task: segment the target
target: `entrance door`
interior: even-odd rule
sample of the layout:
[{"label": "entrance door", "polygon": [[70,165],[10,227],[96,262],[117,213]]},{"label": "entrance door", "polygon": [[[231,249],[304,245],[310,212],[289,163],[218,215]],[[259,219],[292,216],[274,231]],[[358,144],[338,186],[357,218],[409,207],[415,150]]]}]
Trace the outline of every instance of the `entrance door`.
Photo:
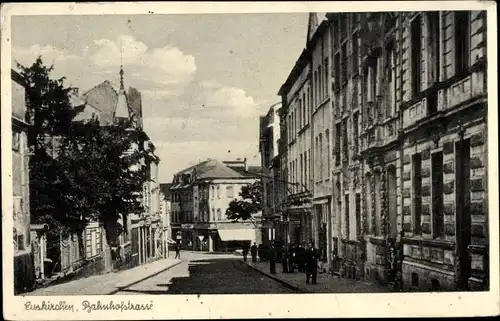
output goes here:
[{"label": "entrance door", "polygon": [[388,170],[388,204],[389,216],[388,218],[390,223],[388,233],[389,237],[395,239],[397,236],[397,187],[396,168],[392,166]]},{"label": "entrance door", "polygon": [[456,217],[457,239],[459,265],[458,278],[459,283],[458,285],[460,290],[468,290],[468,280],[471,274],[470,263],[471,265],[470,257],[468,251],[468,247],[471,243],[471,231],[470,233],[471,220],[469,208],[470,198],[470,140],[466,139],[455,144],[456,165]]}]

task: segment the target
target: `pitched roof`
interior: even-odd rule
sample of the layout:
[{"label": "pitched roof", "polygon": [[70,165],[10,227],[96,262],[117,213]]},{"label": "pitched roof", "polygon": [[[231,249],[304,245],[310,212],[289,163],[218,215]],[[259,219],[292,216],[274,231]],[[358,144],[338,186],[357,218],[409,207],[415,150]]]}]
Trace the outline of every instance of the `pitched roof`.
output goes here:
[{"label": "pitched roof", "polygon": [[118,101],[118,94],[113,87],[110,82],[106,80],[107,81],[102,82],[83,94],[81,98],[101,111],[100,120],[103,125],[108,125],[113,123],[113,118]]},{"label": "pitched roof", "polygon": [[241,172],[240,172],[230,168],[222,162],[214,159],[210,159],[194,165],[175,173],[178,175],[191,172],[195,172],[195,179],[211,179],[238,178],[244,178],[248,177]]}]

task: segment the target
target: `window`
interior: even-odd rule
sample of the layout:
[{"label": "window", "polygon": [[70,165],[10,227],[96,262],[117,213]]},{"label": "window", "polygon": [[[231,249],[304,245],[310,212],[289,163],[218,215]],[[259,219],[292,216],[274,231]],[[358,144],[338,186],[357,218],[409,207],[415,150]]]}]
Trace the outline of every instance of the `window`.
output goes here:
[{"label": "window", "polygon": [[304,172],[303,155],[301,152],[300,157],[300,183],[303,183],[304,181]]},{"label": "window", "polygon": [[373,208],[372,199],[372,179],[370,174],[366,175],[366,185],[365,183],[366,191],[366,219],[367,225],[366,223],[367,229],[367,234],[372,234],[372,217],[373,213],[372,212]]},{"label": "window", "polygon": [[348,80],[347,67],[348,62],[347,51],[347,44],[343,44],[345,45],[342,45],[341,54],[342,54],[341,71],[342,83],[346,82]]},{"label": "window", "polygon": [[211,186],[212,191],[211,195],[211,199],[214,199],[215,197],[215,186]]},{"label": "window", "polygon": [[378,93],[377,88],[378,90],[378,57],[372,57],[370,63],[370,65],[368,69],[368,97],[370,98],[367,100],[373,102],[375,99]]},{"label": "window", "polygon": [[421,90],[421,35],[421,19],[419,14],[411,23],[411,75],[412,79],[411,82],[412,88],[412,92],[413,96],[417,95]]},{"label": "window", "polygon": [[303,125],[302,120],[303,115],[302,110],[302,103],[301,99],[299,99],[297,104],[298,114],[298,130],[300,130],[301,129]]},{"label": "window", "polygon": [[218,184],[216,187],[216,194],[217,198],[220,198],[220,187]]},{"label": "window", "polygon": [[355,32],[352,37],[352,46],[353,50],[352,55],[352,70],[351,74],[353,77],[358,75],[359,57],[359,36],[358,32]]},{"label": "window", "polygon": [[217,220],[219,221],[223,220],[222,219],[221,209],[217,209]]},{"label": "window", "polygon": [[350,239],[350,226],[349,207],[349,194],[346,194],[345,197],[345,218],[346,234],[346,238],[349,239]]},{"label": "window", "polygon": [[334,74],[335,80],[334,78],[335,89],[339,89],[341,87],[339,87],[341,83],[340,74],[341,69],[340,62],[340,53],[336,53],[335,56],[335,65],[334,69],[335,75]]},{"label": "window", "polygon": [[353,158],[355,155],[356,157],[359,152],[359,143],[358,145],[359,137],[359,127],[358,129],[359,123],[359,112],[355,112],[353,115]]},{"label": "window", "polygon": [[340,165],[340,159],[341,143],[341,139],[340,141],[341,135],[341,124],[339,123],[335,125],[335,138],[334,136],[335,142],[335,163],[336,165]]},{"label": "window", "polygon": [[381,176],[380,172],[376,171],[374,175],[374,187],[375,191],[374,200],[374,217],[375,223],[373,229],[374,227],[374,234],[377,236],[381,236],[381,187],[382,189],[381,182]]},{"label": "window", "polygon": [[430,12],[427,14],[428,20],[428,24],[429,54],[429,62],[430,60],[429,69],[430,69],[428,74],[430,83],[433,83],[439,81],[440,59],[440,34],[439,19],[440,15],[439,12]]},{"label": "window", "polygon": [[16,151],[20,151],[20,139],[21,135],[20,132],[16,131],[13,130],[12,135],[12,150]]},{"label": "window", "polygon": [[317,71],[314,71],[314,80],[313,84],[314,96],[314,103],[316,104],[318,100],[318,76]]},{"label": "window", "polygon": [[302,126],[305,126],[307,123],[307,109],[306,100],[305,89],[302,95],[302,99],[303,121]]},{"label": "window", "polygon": [[395,75],[395,61],[394,46],[392,42],[387,45],[386,50],[386,70],[385,68],[388,90],[388,94],[386,106],[386,117],[392,117],[395,113],[396,100],[395,94],[396,96]]},{"label": "window", "polygon": [[443,236],[444,232],[443,202],[443,156],[442,152],[438,152],[433,154],[431,159],[432,165],[432,207],[433,229],[433,233],[434,237],[439,237]]},{"label": "window", "polygon": [[348,123],[347,119],[344,119],[343,122],[343,142],[342,146],[343,154],[343,160],[346,161],[348,160]]},{"label": "window", "polygon": [[422,181],[421,172],[421,154],[416,154],[412,156],[413,170],[413,193],[414,215],[414,225],[413,227],[415,235],[421,235],[421,205],[422,207],[421,192]]},{"label": "window", "polygon": [[227,197],[229,198],[233,198],[234,196],[234,192],[233,187],[232,185],[228,185],[226,188]]},{"label": "window", "polygon": [[465,11],[459,11],[455,13],[455,52],[456,74],[462,73],[466,71],[469,65],[470,57],[469,38],[470,40],[469,19],[469,12]]},{"label": "window", "polygon": [[359,193],[356,193],[355,198],[355,206],[356,226],[356,235],[357,237],[361,236],[361,197]]},{"label": "window", "polygon": [[347,15],[348,14],[342,13],[340,15],[340,24],[341,42],[347,35]]},{"label": "window", "polygon": [[97,255],[97,232],[94,230],[92,230],[91,233],[91,255],[92,257],[96,255]]},{"label": "window", "polygon": [[215,208],[213,208],[211,209],[212,217],[212,221],[215,221],[216,219],[215,215],[216,211],[215,213]]},{"label": "window", "polygon": [[326,97],[328,96],[329,76],[328,77],[329,63],[328,58],[325,58],[324,63],[324,96]]},{"label": "window", "polygon": [[326,159],[325,158],[326,164],[326,168],[325,166],[326,171],[325,175],[325,179],[329,179],[330,175],[330,170],[329,153],[330,141],[329,136],[329,132],[328,128],[325,132],[326,148],[326,150],[324,154]]},{"label": "window", "polygon": [[307,152],[308,151],[304,152],[304,185],[307,186],[308,186],[307,168]]},{"label": "window", "polygon": [[320,169],[319,167],[320,180],[323,180],[323,175],[324,173],[323,168],[324,164],[323,163],[324,159],[323,154],[323,140],[322,133],[320,133],[319,136],[319,163]]},{"label": "window", "polygon": [[320,64],[318,67],[318,81],[317,85],[318,89],[318,102],[321,102],[322,98],[323,100],[323,96],[322,83],[323,83],[322,78],[322,68]]}]

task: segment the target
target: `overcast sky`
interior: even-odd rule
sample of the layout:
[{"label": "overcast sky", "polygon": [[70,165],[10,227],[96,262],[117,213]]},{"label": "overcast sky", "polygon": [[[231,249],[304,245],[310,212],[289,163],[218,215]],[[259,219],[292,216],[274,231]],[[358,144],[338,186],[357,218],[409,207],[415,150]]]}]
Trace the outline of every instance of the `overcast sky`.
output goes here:
[{"label": "overcast sky", "polygon": [[279,99],[277,91],[288,75],[306,42],[307,13],[289,14],[207,14],[203,15],[65,16],[12,16],[12,58],[25,65],[31,64],[39,53],[47,64],[55,64],[54,77],[66,76],[68,85],[79,87],[81,93],[107,79],[119,88],[120,47],[122,47],[126,87],[134,86],[143,92],[144,128],[157,147],[157,154],[161,157],[160,182],[169,182],[175,172],[205,158],[231,159],[246,157],[253,164],[259,164],[258,143],[258,116]]}]

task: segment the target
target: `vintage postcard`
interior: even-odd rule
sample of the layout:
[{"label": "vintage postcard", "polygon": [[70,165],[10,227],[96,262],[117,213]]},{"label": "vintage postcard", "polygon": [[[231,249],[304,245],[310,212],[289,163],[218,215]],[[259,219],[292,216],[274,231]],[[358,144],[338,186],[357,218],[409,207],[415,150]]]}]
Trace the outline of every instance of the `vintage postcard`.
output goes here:
[{"label": "vintage postcard", "polygon": [[328,317],[487,316],[500,314],[499,284],[498,209],[497,36],[496,3],[487,1],[402,1],[328,2],[9,3],[1,6],[2,232],[4,318],[11,320],[206,319]]}]

